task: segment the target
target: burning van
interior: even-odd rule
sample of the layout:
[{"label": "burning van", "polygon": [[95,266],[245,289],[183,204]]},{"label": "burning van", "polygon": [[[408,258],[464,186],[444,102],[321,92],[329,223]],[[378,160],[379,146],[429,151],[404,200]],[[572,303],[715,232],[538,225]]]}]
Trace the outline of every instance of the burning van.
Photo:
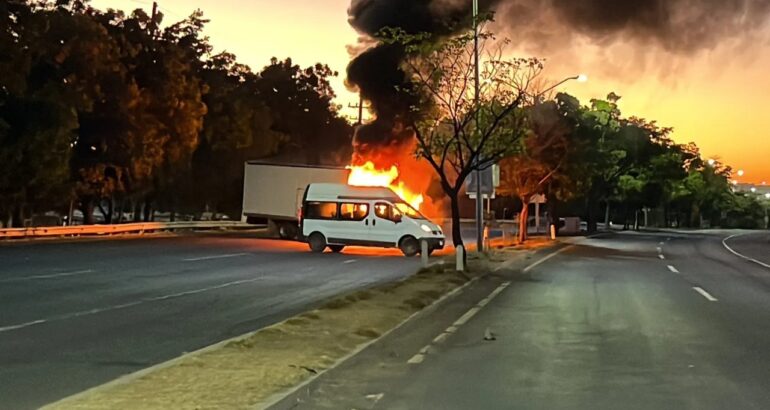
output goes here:
[{"label": "burning van", "polygon": [[397,247],[407,256],[413,256],[421,252],[421,241],[426,241],[429,253],[443,248],[445,240],[444,234],[439,226],[429,220],[392,190],[385,187],[368,187],[329,183],[314,183],[308,185],[304,193],[300,215],[300,230],[313,252],[323,252],[327,247],[334,252],[340,252],[347,245],[386,247]]}]

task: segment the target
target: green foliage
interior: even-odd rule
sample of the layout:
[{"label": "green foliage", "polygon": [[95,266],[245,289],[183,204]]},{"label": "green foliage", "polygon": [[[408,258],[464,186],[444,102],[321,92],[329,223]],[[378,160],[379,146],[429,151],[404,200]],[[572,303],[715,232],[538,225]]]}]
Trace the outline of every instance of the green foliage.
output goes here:
[{"label": "green foliage", "polygon": [[[352,127],[339,116],[329,79],[337,74],[321,63],[303,70],[289,61],[274,61],[260,73],[254,73],[229,53],[211,54],[212,47],[203,32],[207,21],[199,9],[185,19],[161,28],[162,14],[153,18],[143,11],[95,10],[79,0],[1,2],[0,9],[0,220],[4,223],[10,214],[17,225],[32,212],[67,209],[70,199],[77,199],[88,219],[91,205],[119,202],[141,203],[173,209],[199,210],[207,206],[239,213],[244,160],[270,156],[282,152],[307,152],[310,162],[340,158],[349,150]],[[109,222],[112,206],[105,213]]]},{"label": "green foliage", "polygon": [[412,102],[410,112],[399,119],[413,130],[416,138],[416,155],[428,161],[435,171],[443,189],[452,202],[453,240],[455,247],[463,243],[459,229],[458,195],[466,179],[473,171],[486,168],[504,157],[522,149],[522,142],[527,130],[525,126],[527,115],[525,104],[531,99],[529,87],[544,67],[539,59],[501,58],[501,50],[493,50],[486,41],[494,38],[490,33],[482,33],[479,37],[481,53],[487,57],[480,63],[477,90],[474,39],[474,33],[467,31],[449,38],[438,38],[425,34],[408,34],[402,30],[386,30],[381,33],[381,41],[402,47],[406,56],[403,69],[410,83],[399,91]]}]

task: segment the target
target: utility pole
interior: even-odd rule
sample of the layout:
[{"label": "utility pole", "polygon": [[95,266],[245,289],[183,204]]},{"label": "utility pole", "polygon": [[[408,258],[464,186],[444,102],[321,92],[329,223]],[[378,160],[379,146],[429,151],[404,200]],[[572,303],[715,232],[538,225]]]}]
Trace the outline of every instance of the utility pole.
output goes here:
[{"label": "utility pole", "polygon": [[[473,0],[473,15],[474,37],[474,85],[475,87],[474,94],[476,125],[476,132],[479,132],[478,127],[480,96],[479,59],[479,13],[478,0]],[[484,252],[484,231],[483,210],[482,173],[478,166],[482,160],[478,155],[476,159],[477,164],[477,168],[475,172],[476,186],[476,216],[477,252]]]},{"label": "utility pole", "polygon": [[158,6],[157,2],[153,1],[153,4],[151,18],[151,26],[152,36],[155,37],[157,33],[158,29],[158,25],[156,20],[157,16],[157,12]]},{"label": "utility pole", "polygon": [[358,110],[358,116],[357,125],[362,125],[363,108],[364,108],[363,98],[361,95],[358,104],[348,104],[349,109],[350,108],[357,108]]}]

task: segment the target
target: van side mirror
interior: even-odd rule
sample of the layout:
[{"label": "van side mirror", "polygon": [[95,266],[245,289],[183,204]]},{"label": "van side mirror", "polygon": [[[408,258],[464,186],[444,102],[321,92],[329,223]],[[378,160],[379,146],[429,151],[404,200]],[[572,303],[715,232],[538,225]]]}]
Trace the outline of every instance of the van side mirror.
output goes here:
[{"label": "van side mirror", "polygon": [[393,215],[393,217],[392,219],[394,223],[401,223],[402,221],[402,217],[399,213],[398,215]]}]

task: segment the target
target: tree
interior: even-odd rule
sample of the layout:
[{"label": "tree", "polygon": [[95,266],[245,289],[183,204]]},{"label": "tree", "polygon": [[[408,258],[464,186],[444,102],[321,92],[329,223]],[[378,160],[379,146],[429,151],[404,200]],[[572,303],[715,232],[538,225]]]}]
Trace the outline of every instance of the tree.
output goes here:
[{"label": "tree", "polygon": [[559,95],[556,100],[536,104],[527,109],[527,122],[528,130],[525,135],[521,151],[500,160],[500,187],[497,191],[502,195],[514,195],[523,204],[519,219],[519,242],[523,242],[527,239],[528,229],[528,214],[530,200],[534,195],[544,193],[548,184],[555,175],[560,172],[569,152],[569,142],[568,137],[574,126],[573,122],[563,107],[568,107],[569,101],[562,100],[563,95]]},{"label": "tree", "polygon": [[247,66],[237,63],[234,55],[227,53],[219,53],[205,62],[201,76],[209,91],[203,98],[208,108],[198,146],[193,157],[192,182],[189,187],[192,192],[190,202],[200,209],[210,209],[234,214],[239,213],[243,186],[243,164],[246,160],[260,158],[276,154],[280,145],[287,137],[271,129],[274,121],[270,110],[265,103],[258,88],[259,76],[251,71]]},{"label": "tree", "polygon": [[442,188],[450,200],[452,221],[452,237],[455,248],[463,244],[460,228],[459,196],[466,178],[475,170],[485,169],[504,157],[518,151],[525,131],[526,114],[522,107],[529,100],[528,89],[544,67],[538,59],[504,59],[501,49],[487,51],[487,41],[493,38],[489,33],[482,34],[480,48],[485,57],[480,68],[480,88],[477,102],[474,93],[474,33],[463,34],[447,39],[436,39],[427,34],[409,35],[397,29],[383,33],[384,41],[404,44],[406,51],[404,69],[412,83],[408,92],[416,102],[401,121],[415,133],[416,155],[426,160],[437,174]]},{"label": "tree", "polygon": [[281,60],[275,58],[260,72],[257,86],[266,105],[270,108],[273,118],[272,131],[288,136],[280,148],[282,152],[290,152],[295,159],[304,156],[305,163],[314,164],[327,163],[342,158],[349,158],[351,146],[352,128],[343,117],[339,116],[339,107],[333,104],[335,95],[330,83],[330,78],[339,75],[326,65],[319,63],[303,69],[293,63],[291,59]]}]

